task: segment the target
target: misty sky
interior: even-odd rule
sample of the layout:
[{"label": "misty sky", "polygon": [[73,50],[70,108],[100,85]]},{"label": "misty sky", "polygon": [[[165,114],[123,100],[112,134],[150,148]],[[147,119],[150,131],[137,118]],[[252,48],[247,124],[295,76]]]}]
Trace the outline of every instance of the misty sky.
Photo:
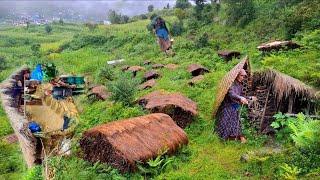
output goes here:
[{"label": "misty sky", "polygon": [[8,1],[0,1],[0,13],[8,13],[8,11],[15,12],[24,13],[28,13],[34,11],[46,12],[51,13],[49,12],[56,11],[62,8],[67,9],[71,9],[86,16],[102,17],[100,16],[106,17],[108,10],[113,9],[123,14],[131,16],[146,13],[148,5],[152,4],[156,8],[161,9],[169,3],[171,7],[175,4],[175,0],[163,0],[165,1],[157,0],[111,0],[89,1],[82,1],[74,0],[64,1],[66,0],[46,1],[39,0],[27,1],[16,0]]}]

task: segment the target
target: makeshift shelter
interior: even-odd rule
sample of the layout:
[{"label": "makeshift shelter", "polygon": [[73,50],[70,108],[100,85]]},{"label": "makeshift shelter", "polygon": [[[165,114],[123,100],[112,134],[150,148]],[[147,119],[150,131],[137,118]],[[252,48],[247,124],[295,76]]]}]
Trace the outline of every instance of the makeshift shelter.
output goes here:
[{"label": "makeshift shelter", "polygon": [[132,66],[127,69],[127,70],[131,72],[132,72],[134,77],[136,76],[137,72],[144,70],[146,68],[144,68],[140,66]]},{"label": "makeshift shelter", "polygon": [[192,76],[204,75],[202,74],[209,72],[209,70],[201,65],[196,64],[192,64],[190,65],[189,65],[187,69],[190,74],[191,72]]},{"label": "makeshift shelter", "polygon": [[143,77],[143,80],[146,81],[150,80],[151,79],[156,79],[160,77],[160,75],[157,71],[153,70],[146,72]]},{"label": "makeshift shelter", "polygon": [[84,158],[85,159],[91,162],[96,162],[98,161],[107,163],[123,172],[133,171],[137,169],[136,165],[137,161],[144,162],[156,157],[165,151],[169,154],[172,154],[182,146],[188,144],[188,139],[185,132],[175,124],[173,120],[166,114],[157,113],[128,119],[116,121],[97,126],[84,132],[82,139],[80,141],[80,146],[83,152]]},{"label": "makeshift shelter", "polygon": [[219,56],[224,59],[227,60],[231,60],[233,58],[240,58],[240,52],[236,51],[232,51],[225,50],[221,51],[218,51],[218,56]]},{"label": "makeshift shelter", "polygon": [[301,46],[296,43],[291,41],[272,41],[274,42],[264,43],[262,44],[257,47],[257,48],[259,51],[268,52],[274,50],[279,51],[277,50],[284,49],[295,49],[300,47]]},{"label": "makeshift shelter", "polygon": [[268,134],[270,130],[269,126],[273,120],[273,115],[279,112],[290,114],[296,114],[302,112],[309,114],[314,114],[316,110],[316,91],[310,87],[298,80],[289,76],[274,70],[269,69],[253,73],[253,81],[252,88],[253,94],[259,99],[256,103],[249,106],[249,115],[252,125],[261,131]]},{"label": "makeshift shelter", "polygon": [[251,69],[248,57],[247,56],[244,58],[233,68],[222,78],[216,89],[216,95],[213,107],[213,117],[215,117],[219,108],[225,97],[228,92],[229,89],[239,73],[241,69],[244,69],[246,71],[247,75],[247,76],[243,81],[244,91],[245,95],[248,95],[250,91],[251,83],[252,85]]},{"label": "makeshift shelter", "polygon": [[[73,134],[73,130],[77,124],[78,114],[77,110],[71,98],[59,101],[54,99],[51,95],[46,93],[53,88],[48,84],[37,85],[36,91],[29,91],[28,95],[26,91],[22,91],[20,95],[24,98],[24,103],[14,107],[11,107],[12,102],[15,100],[11,93],[15,83],[16,83],[16,79],[8,79],[1,84],[1,91],[0,95],[3,106],[8,116],[13,129],[17,137],[28,167],[32,167],[33,165],[41,162],[45,154],[58,154],[65,139],[70,138]],[[40,132],[32,133],[31,124],[36,124],[39,128]],[[32,83],[28,83],[23,81],[25,88],[23,89],[31,88]],[[25,68],[24,68],[16,73],[14,73],[12,77],[16,77],[16,75],[21,73]],[[34,101],[39,101],[42,103],[31,103]]]},{"label": "makeshift shelter", "polygon": [[148,94],[142,97],[138,100],[138,103],[144,107],[146,109],[153,113],[164,113],[170,115],[170,116],[176,123],[179,127],[184,128],[188,126],[192,121],[194,116],[198,115],[197,108],[197,104],[188,98],[187,98],[179,93],[169,93],[161,91],[155,91],[153,92]]},{"label": "makeshift shelter", "polygon": [[199,75],[195,77],[194,77],[190,80],[188,82],[189,85],[192,86],[201,82],[204,78],[204,76],[203,75]]},{"label": "makeshift shelter", "polygon": [[156,84],[156,83],[155,79],[151,79],[145,82],[139,86],[139,89],[142,90],[154,87]]},{"label": "makeshift shelter", "polygon": [[159,69],[164,67],[164,65],[162,64],[156,64],[152,65],[152,68],[155,69]]},{"label": "makeshift shelter", "polygon": [[269,133],[273,130],[269,127],[273,120],[273,115],[279,112],[293,114],[305,111],[308,113],[315,113],[316,109],[316,101],[317,99],[315,90],[298,80],[274,70],[267,70],[256,72],[252,75],[250,67],[249,59],[246,57],[240,62],[222,78],[217,88],[216,97],[213,110],[213,117],[215,117],[219,108],[225,97],[230,87],[236,78],[240,70],[241,69],[245,69],[248,75],[243,82],[245,96],[256,96],[258,100],[254,102],[249,102],[249,117],[251,125],[263,133]]},{"label": "makeshift shelter", "polygon": [[179,67],[179,65],[170,63],[170,64],[165,65],[165,67],[171,70],[174,70]]},{"label": "makeshift shelter", "polygon": [[89,89],[89,92],[87,96],[90,98],[92,98],[104,101],[105,100],[112,94],[106,90],[108,89],[105,86],[101,85],[96,85],[98,86],[93,86],[93,87]]}]

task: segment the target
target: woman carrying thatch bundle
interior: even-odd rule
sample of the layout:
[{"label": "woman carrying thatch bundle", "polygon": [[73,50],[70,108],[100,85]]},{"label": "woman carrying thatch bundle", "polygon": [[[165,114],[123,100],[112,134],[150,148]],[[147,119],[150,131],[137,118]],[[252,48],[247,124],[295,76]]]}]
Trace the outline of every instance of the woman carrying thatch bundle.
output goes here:
[{"label": "woman carrying thatch bundle", "polygon": [[241,130],[240,113],[239,111],[242,104],[248,104],[248,99],[257,99],[254,97],[247,97],[243,96],[242,86],[242,82],[247,75],[245,70],[241,69],[235,81],[229,89],[227,94],[219,109],[217,113],[217,118],[218,120],[216,126],[216,131],[221,138],[225,140],[236,140],[240,139],[242,143],[246,143],[246,139],[242,134]]},{"label": "woman carrying thatch bundle", "polygon": [[157,37],[158,38],[158,42],[162,51],[166,53],[166,55],[174,54],[172,53],[171,44],[172,46],[171,41],[169,37],[169,31],[164,20],[160,17],[154,17],[151,24],[152,24],[153,31]]}]

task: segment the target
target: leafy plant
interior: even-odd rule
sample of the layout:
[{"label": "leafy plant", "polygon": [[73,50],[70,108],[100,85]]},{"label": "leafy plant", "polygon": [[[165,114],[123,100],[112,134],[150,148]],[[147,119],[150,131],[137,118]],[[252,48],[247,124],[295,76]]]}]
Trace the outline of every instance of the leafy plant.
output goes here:
[{"label": "leafy plant", "polygon": [[273,116],[275,119],[275,121],[271,123],[271,127],[273,127],[274,128],[276,132],[276,136],[277,140],[282,141],[286,141],[290,137],[291,129],[289,128],[289,124],[295,121],[295,118],[292,118],[280,112]]},{"label": "leafy plant", "polygon": [[99,69],[99,71],[97,73],[96,78],[98,82],[103,84],[105,85],[109,82],[107,81],[112,81],[114,78],[114,71],[111,66],[107,65],[106,65]]},{"label": "leafy plant", "polygon": [[123,74],[116,80],[112,82],[108,83],[107,87],[111,93],[111,95],[110,99],[118,102],[122,102],[123,104],[128,106],[131,105],[132,105],[134,99],[135,93],[136,95],[138,82],[136,79],[132,79],[130,76],[130,74]]},{"label": "leafy plant", "polygon": [[281,179],[290,180],[296,180],[300,172],[300,171],[297,167],[288,165],[289,164],[284,163],[284,164],[280,166],[280,175],[279,175]]},{"label": "leafy plant", "polygon": [[165,155],[167,151],[165,151],[161,153],[154,159],[150,159],[146,164],[144,164],[141,162],[138,163],[138,168],[141,174],[142,174],[145,176],[152,177],[160,174],[168,165],[174,161],[174,157],[168,157],[168,155]]}]

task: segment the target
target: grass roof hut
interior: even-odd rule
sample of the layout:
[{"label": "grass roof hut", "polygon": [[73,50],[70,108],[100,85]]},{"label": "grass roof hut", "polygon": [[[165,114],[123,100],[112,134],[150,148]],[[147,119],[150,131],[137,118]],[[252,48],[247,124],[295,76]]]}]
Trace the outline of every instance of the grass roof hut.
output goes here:
[{"label": "grass roof hut", "polygon": [[272,123],[273,117],[277,112],[281,112],[291,114],[296,114],[302,112],[309,114],[315,114],[316,108],[316,91],[302,82],[294,78],[287,75],[271,69],[261,71],[253,73],[253,81],[252,88],[253,94],[258,98],[258,102],[249,107],[249,116],[253,124],[261,131],[267,133],[270,131],[269,125]]},{"label": "grass roof hut", "polygon": [[188,143],[188,139],[185,132],[179,127],[175,123],[168,115],[160,113],[156,113],[147,115],[113,122],[97,126],[85,132],[80,142],[80,145],[84,154],[84,159],[93,162],[101,161],[102,162],[107,163],[123,172],[133,171],[136,170],[136,161],[145,162],[152,158],[155,158],[166,149],[168,154],[174,153],[179,147]]}]

